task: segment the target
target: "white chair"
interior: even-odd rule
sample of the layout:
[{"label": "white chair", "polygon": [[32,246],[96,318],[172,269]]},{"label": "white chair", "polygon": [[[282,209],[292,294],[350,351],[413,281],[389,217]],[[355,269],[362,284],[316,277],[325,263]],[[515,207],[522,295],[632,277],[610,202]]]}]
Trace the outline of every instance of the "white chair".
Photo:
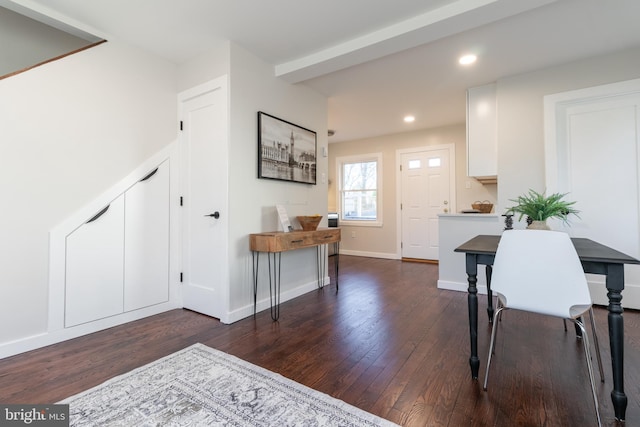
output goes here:
[{"label": "white chair", "polygon": [[[499,319],[503,310],[514,309],[562,318],[574,322],[582,332],[582,340],[587,364],[598,425],[601,425],[588,336],[581,317],[589,311],[594,338],[597,342],[591,299],[586,278],[576,251],[568,235],[563,232],[536,230],[508,230],[503,233],[495,257],[491,282],[491,288],[497,295],[498,301],[494,317],[484,386],[486,390]],[[602,366],[598,348],[597,350],[598,362],[602,376]]]}]

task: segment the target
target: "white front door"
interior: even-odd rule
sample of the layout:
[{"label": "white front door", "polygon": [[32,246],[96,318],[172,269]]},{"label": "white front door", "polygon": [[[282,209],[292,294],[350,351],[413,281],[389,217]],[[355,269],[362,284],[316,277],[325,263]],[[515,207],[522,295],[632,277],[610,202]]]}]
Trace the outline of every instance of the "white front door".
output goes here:
[{"label": "white front door", "polygon": [[[566,229],[572,236],[590,238],[636,258],[640,258],[640,185],[639,177],[640,167],[640,122],[638,115],[640,108],[640,95],[634,93],[612,96],[598,96],[586,100],[582,97],[562,107],[557,122],[557,191],[570,193],[567,199],[576,201],[576,208],[580,210],[580,218],[572,221]],[[625,288],[622,305],[627,308],[640,309],[640,266],[628,264],[625,268]],[[589,275],[590,288],[594,302],[604,305],[608,304],[603,276]]]},{"label": "white front door", "polygon": [[221,78],[181,94],[180,99],[180,109],[182,125],[181,137],[183,160],[183,248],[182,291],[184,307],[213,317],[221,318],[228,310],[228,211],[227,190],[228,172],[227,89],[226,78]]},{"label": "white front door", "polygon": [[451,167],[450,163],[452,148],[439,146],[432,148],[424,148],[420,151],[404,152],[400,153],[401,165],[401,246],[402,258],[408,258],[432,260],[439,260],[438,214],[451,212],[453,199],[451,188]]}]

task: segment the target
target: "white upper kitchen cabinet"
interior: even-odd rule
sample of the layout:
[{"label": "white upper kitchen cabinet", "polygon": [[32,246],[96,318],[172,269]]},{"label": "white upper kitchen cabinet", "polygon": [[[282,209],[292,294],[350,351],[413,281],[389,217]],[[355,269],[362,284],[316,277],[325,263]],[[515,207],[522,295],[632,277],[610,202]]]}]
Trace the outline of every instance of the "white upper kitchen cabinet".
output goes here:
[{"label": "white upper kitchen cabinet", "polygon": [[497,178],[497,118],[496,87],[495,83],[467,89],[467,175],[485,182],[494,182]]}]

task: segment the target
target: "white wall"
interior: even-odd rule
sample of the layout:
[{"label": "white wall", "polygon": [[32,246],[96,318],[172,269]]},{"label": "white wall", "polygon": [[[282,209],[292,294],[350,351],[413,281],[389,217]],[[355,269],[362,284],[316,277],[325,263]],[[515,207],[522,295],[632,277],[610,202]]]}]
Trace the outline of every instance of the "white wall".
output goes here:
[{"label": "white wall", "polygon": [[512,205],[510,201],[531,188],[537,191],[545,191],[544,126],[543,96],[550,94],[632,79],[640,77],[640,47],[623,51],[591,58],[516,76],[500,79],[497,83],[498,125],[498,165],[499,187],[498,198],[499,212]]},{"label": "white wall", "polygon": [[46,332],[47,328],[49,231],[74,212],[124,177],[146,159],[176,139],[176,71],[175,66],[139,50],[110,42],[0,81],[0,193],[3,199],[0,215],[0,269],[2,273],[0,321],[0,345]]},{"label": "white wall", "polygon": [[[229,187],[230,227],[229,231],[230,247],[230,309],[238,311],[253,307],[253,292],[251,254],[249,247],[249,233],[279,230],[279,225],[275,205],[283,204],[292,218],[297,215],[318,214],[326,215],[320,226],[326,226],[327,198],[327,184],[321,182],[321,173],[327,174],[327,158],[322,157],[322,147],[327,145],[327,101],[325,97],[302,85],[292,85],[274,77],[273,67],[237,45],[231,43],[230,58],[230,141]],[[258,151],[257,114],[259,110],[300,126],[317,132],[318,165],[317,170],[318,184],[313,185],[261,179],[257,179],[257,159]],[[282,300],[315,288],[316,275],[315,248],[282,253]],[[265,255],[261,260],[258,300],[268,300],[269,294]]]},{"label": "white wall", "polygon": [[230,42],[226,41],[221,41],[216,43],[212,42],[210,49],[198,56],[182,64],[178,67],[177,78],[177,92],[182,92],[221,76],[229,74],[230,48]]}]

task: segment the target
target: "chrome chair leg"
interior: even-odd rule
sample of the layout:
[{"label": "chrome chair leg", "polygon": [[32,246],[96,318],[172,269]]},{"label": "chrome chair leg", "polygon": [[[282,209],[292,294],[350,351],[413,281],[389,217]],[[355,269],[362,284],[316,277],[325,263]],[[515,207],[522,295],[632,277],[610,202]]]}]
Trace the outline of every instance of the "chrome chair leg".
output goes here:
[{"label": "chrome chair leg", "polygon": [[579,320],[571,319],[574,323],[578,325],[582,332],[583,340],[583,345],[588,368],[593,398],[598,424],[599,427],[602,426],[601,422],[598,402],[593,372],[591,353],[588,339],[587,332],[584,326]]},{"label": "chrome chair leg", "polygon": [[[502,308],[502,304],[499,298],[497,300],[496,307],[496,311]],[[502,319],[502,313],[498,318],[499,321],[503,320]]]},{"label": "chrome chair leg", "polygon": [[489,353],[488,357],[484,383],[483,388],[486,392],[487,386],[490,366],[493,352],[494,352],[494,347],[497,330],[498,322],[499,317],[504,309],[505,308],[501,306],[496,309],[494,314],[494,318],[490,343]]},{"label": "chrome chair leg", "polygon": [[[589,315],[594,338],[594,343],[596,350],[596,356],[599,370],[600,374],[601,382],[605,382],[602,362],[598,336],[597,335],[595,322],[592,307],[589,312]],[[567,332],[566,319],[563,319],[564,331]],[[581,338],[579,335],[577,338]]]},{"label": "chrome chair leg", "polygon": [[601,382],[605,382],[603,368],[601,357],[599,342],[597,334],[595,321],[592,307],[589,312],[590,321],[594,339],[594,344],[596,352],[596,356],[598,364],[601,380]]}]

